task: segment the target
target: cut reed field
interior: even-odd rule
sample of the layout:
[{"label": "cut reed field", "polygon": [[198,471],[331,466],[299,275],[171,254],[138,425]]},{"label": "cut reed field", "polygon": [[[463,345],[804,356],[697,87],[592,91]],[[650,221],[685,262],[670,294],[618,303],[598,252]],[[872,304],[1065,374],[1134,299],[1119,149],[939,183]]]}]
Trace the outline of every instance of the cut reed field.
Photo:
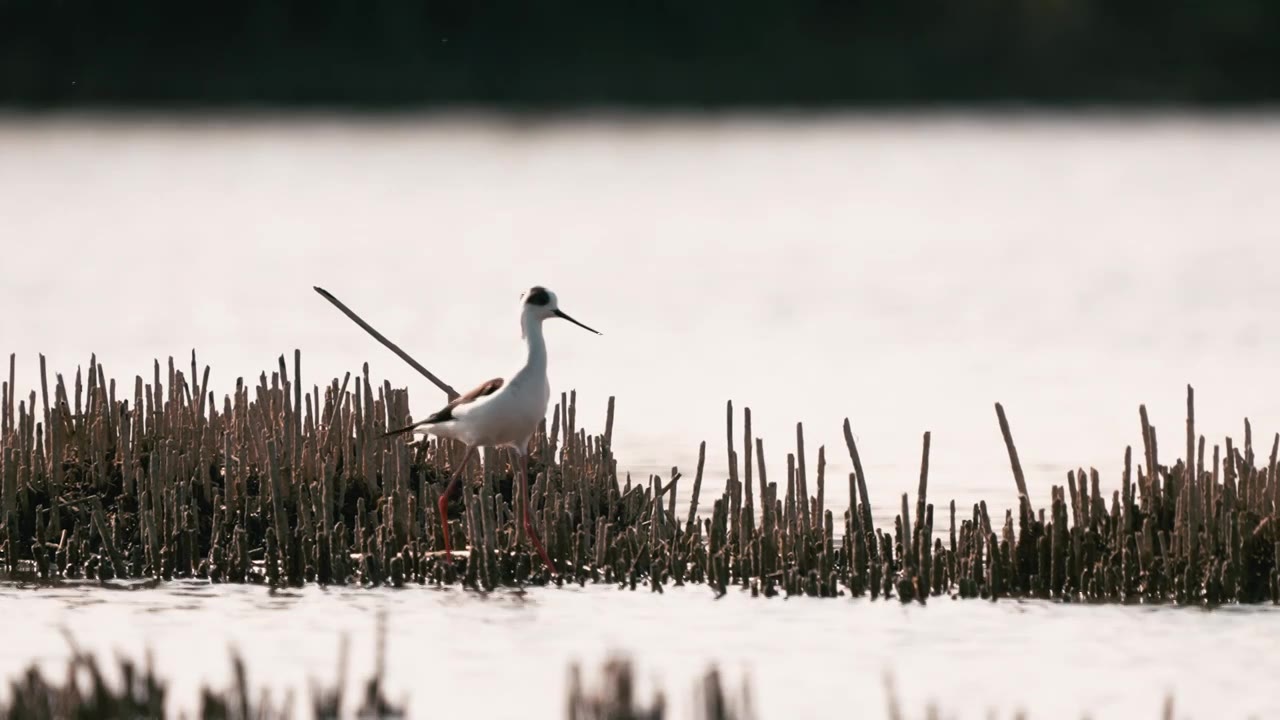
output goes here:
[{"label": "cut reed field", "polygon": [[[458,583],[484,591],[507,585],[600,582],[659,591],[668,584],[703,583],[721,595],[735,586],[760,595],[869,596],[924,602],[936,596],[1204,604],[1280,602],[1277,434],[1266,460],[1256,455],[1248,421],[1241,445],[1228,438],[1207,455],[1205,438],[1195,433],[1194,394],[1188,387],[1184,458],[1165,463],[1145,408],[1140,409],[1142,442],[1138,459],[1126,448],[1120,488],[1105,496],[1096,470],[1070,472],[1048,507],[1033,507],[1004,410],[995,405],[1017,492],[1017,510],[992,519],[984,502],[958,510],[953,500],[938,519],[928,497],[930,435],[925,432],[916,500],[904,493],[892,529],[873,528],[868,479],[849,423],[843,431],[853,470],[847,477],[850,503],[839,517],[826,508],[826,453],[819,447],[811,467],[800,424],[783,485],[768,478],[763,441],[752,434],[750,411],[727,408],[725,490],[715,498],[700,497],[707,456],[704,441],[692,480],[673,467],[668,477],[619,478],[612,448],[614,401],[610,398],[601,434],[581,428],[574,394],[562,395],[532,442],[532,501],[538,529],[559,572],[551,573],[528,551],[512,510],[512,465],[504,454],[487,450],[482,466],[472,467],[450,513],[453,544],[470,548],[446,557],[435,503],[462,449],[452,443],[380,436],[412,419],[407,391],[371,381],[368,370],[307,389],[302,382],[299,352],[251,385],[241,380],[220,401],[209,385],[209,367],[154,364],[151,378],[135,377],[132,390],[117,387],[94,358],[69,381],[56,374],[51,383],[41,356],[38,392],[19,398],[11,355],[0,422],[0,566],[9,579],[53,584],[64,578],[200,578],[230,583],[402,585],[406,583]],[[692,481],[691,504],[678,510],[676,488]],[[947,536],[935,536],[935,523],[948,522]]]}]

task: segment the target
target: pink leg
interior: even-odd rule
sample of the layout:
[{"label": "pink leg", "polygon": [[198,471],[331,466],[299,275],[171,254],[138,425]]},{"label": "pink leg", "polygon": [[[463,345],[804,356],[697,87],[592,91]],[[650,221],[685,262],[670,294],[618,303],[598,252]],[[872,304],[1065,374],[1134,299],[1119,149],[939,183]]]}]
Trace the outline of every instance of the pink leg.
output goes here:
[{"label": "pink leg", "polygon": [[556,567],[549,557],[531,521],[530,511],[531,499],[527,478],[528,474],[527,453],[517,453],[519,457],[519,491],[523,499],[523,523],[532,543],[539,554],[546,567],[554,573],[557,572]]},{"label": "pink leg", "polygon": [[438,501],[438,507],[443,533],[446,557],[451,559],[451,541],[448,521],[447,504],[449,499],[459,482],[462,474],[474,453],[474,448],[468,446],[460,464],[455,470],[445,490],[441,495]]}]

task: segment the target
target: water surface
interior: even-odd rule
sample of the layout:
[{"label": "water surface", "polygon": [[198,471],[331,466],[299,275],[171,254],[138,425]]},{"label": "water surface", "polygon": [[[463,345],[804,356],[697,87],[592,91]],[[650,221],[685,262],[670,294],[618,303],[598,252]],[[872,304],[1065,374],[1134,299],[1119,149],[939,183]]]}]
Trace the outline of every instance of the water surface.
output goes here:
[{"label": "water surface", "polygon": [[[600,430],[607,396],[618,396],[615,444],[624,471],[692,474],[699,440],[709,440],[708,497],[725,473],[724,401],[752,406],[773,479],[785,482],[785,457],[804,421],[810,466],[827,446],[829,507],[839,513],[848,501],[841,419],[850,417],[860,442],[878,522],[885,523],[917,481],[921,433],[932,430],[931,498],[989,502],[997,513],[1016,498],[991,403],[1005,403],[1037,506],[1073,467],[1099,467],[1106,490],[1117,488],[1125,444],[1140,445],[1137,404],[1146,402],[1166,448],[1181,448],[1185,384],[1197,387],[1197,427],[1216,443],[1251,417],[1260,446],[1280,427],[1279,241],[1280,119],[1134,116],[733,117],[516,122],[456,115],[414,118],[8,117],[0,120],[0,226],[6,270],[0,292],[0,352],[18,352],[18,387],[37,389],[38,351],[69,379],[92,351],[127,388],[136,373],[150,378],[152,358],[199,351],[218,393],[275,366],[278,355],[302,348],[304,381],[323,383],[369,361],[372,375],[411,388],[416,416],[431,412],[443,396],[311,291],[324,285],[459,389],[511,371],[521,359],[516,300],[533,283],[556,289],[566,310],[606,334],[597,338],[564,323],[548,330],[553,387],[578,390],[580,424]],[[59,624],[99,650],[151,647],[188,699],[197,680],[225,677],[229,643],[242,647],[261,681],[301,688],[307,676],[330,676],[340,630],[356,634],[355,659],[369,656],[374,609],[391,611],[390,679],[422,713],[437,691],[448,704],[481,699],[500,717],[561,706],[568,660],[598,660],[610,647],[634,653],[642,671],[662,679],[678,709],[694,676],[714,659],[732,680],[749,671],[764,716],[824,717],[832,706],[883,708],[882,672],[892,670],[909,708],[933,699],[959,718],[1026,707],[1037,717],[1155,717],[1167,690],[1191,717],[1277,717],[1277,616],[1271,608],[1214,611],[937,601],[924,608],[858,601],[712,599],[705,589],[671,590],[661,597],[596,589],[476,596],[456,590],[287,592],[178,583],[156,592],[3,589],[0,612],[25,621],[5,626],[0,671],[65,654]]]},{"label": "water surface", "polygon": [[[712,490],[724,471],[724,402],[749,405],[779,479],[799,421],[806,423],[810,463],[823,443],[835,478],[848,470],[839,422],[851,418],[871,477],[873,503],[887,511],[916,480],[920,435],[932,430],[934,496],[1008,506],[1015,496],[991,403],[1005,402],[1037,503],[1070,467],[1096,465],[1116,487],[1125,443],[1139,443],[1137,405],[1146,402],[1168,448],[1179,447],[1186,383],[1198,387],[1199,428],[1218,443],[1250,416],[1260,439],[1280,428],[1278,308],[1280,121],[1273,117],[1081,116],[728,117],[524,122],[448,114],[418,118],[10,117],[0,121],[0,226],[8,271],[0,292],[0,332],[4,352],[19,352],[19,388],[37,388],[37,352],[70,377],[92,350],[121,381],[150,376],[151,359],[198,351],[220,393],[275,366],[278,354],[304,350],[304,380],[322,383],[369,360],[373,376],[409,387],[419,416],[439,405],[442,395],[310,290],[324,285],[443,378],[462,389],[510,371],[522,360],[516,302],[536,282],[557,290],[566,310],[606,333],[598,338],[562,322],[548,331],[554,389],[578,389],[582,423],[601,428],[607,395],[618,396],[617,448],[625,471],[691,473],[699,440],[710,440]],[[827,496],[843,508],[846,483],[834,482]]]},{"label": "water surface", "polygon": [[662,596],[598,587],[510,591],[484,596],[463,590],[414,587],[398,591],[312,588],[272,593],[258,587],[175,582],[158,589],[128,592],[83,586],[37,591],[0,587],[0,613],[24,622],[7,624],[0,656],[0,676],[9,677],[36,656],[56,670],[68,651],[60,629],[68,629],[82,647],[108,655],[120,651],[139,658],[149,648],[161,673],[173,680],[172,708],[194,707],[198,684],[229,685],[229,646],[242,651],[255,684],[304,699],[309,681],[335,678],[340,635],[348,634],[352,674],[361,681],[373,666],[375,612],[387,611],[388,696],[408,699],[411,718],[472,711],[481,717],[563,717],[569,662],[582,661],[588,682],[611,650],[633,655],[644,692],[661,685],[676,717],[690,717],[694,682],[711,663],[718,663],[733,692],[748,678],[759,717],[831,717],[834,712],[880,717],[887,705],[883,674],[891,673],[910,717],[920,717],[931,700],[953,718],[1011,717],[1016,708],[1028,709],[1032,718],[1158,718],[1166,693],[1173,692],[1179,718],[1280,717],[1274,679],[1280,671],[1280,610],[1270,607],[1205,610],[1164,607],[1062,605],[1045,602],[932,600],[926,607],[857,599],[753,599],[737,590],[717,601],[705,587],[668,588]]}]

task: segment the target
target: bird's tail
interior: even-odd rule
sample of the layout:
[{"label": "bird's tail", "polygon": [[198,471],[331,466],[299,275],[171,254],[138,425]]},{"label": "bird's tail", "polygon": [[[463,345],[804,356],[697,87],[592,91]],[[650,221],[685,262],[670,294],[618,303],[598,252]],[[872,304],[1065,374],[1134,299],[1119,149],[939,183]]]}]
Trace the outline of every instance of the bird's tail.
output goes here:
[{"label": "bird's tail", "polygon": [[417,422],[401,428],[387,431],[380,436],[383,438],[387,438],[406,433],[410,433],[434,422],[431,418]]}]

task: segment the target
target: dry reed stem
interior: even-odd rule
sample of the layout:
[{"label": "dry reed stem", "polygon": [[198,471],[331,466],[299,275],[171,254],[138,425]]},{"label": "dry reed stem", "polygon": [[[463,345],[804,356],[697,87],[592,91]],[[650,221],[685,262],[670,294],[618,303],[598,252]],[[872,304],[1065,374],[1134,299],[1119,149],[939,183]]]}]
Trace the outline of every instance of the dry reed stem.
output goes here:
[{"label": "dry reed stem", "polygon": [[1029,504],[1030,499],[1023,471],[1002,404],[996,402],[995,407],[1002,436],[1008,453],[1013,474],[1020,497],[1026,497]]},{"label": "dry reed stem", "polygon": [[330,302],[372,336],[406,362],[445,393],[450,401],[456,399],[460,394],[449,385],[441,380],[411,357],[397,345],[384,336],[356,314],[329,292],[317,286],[313,288],[323,297]]}]

